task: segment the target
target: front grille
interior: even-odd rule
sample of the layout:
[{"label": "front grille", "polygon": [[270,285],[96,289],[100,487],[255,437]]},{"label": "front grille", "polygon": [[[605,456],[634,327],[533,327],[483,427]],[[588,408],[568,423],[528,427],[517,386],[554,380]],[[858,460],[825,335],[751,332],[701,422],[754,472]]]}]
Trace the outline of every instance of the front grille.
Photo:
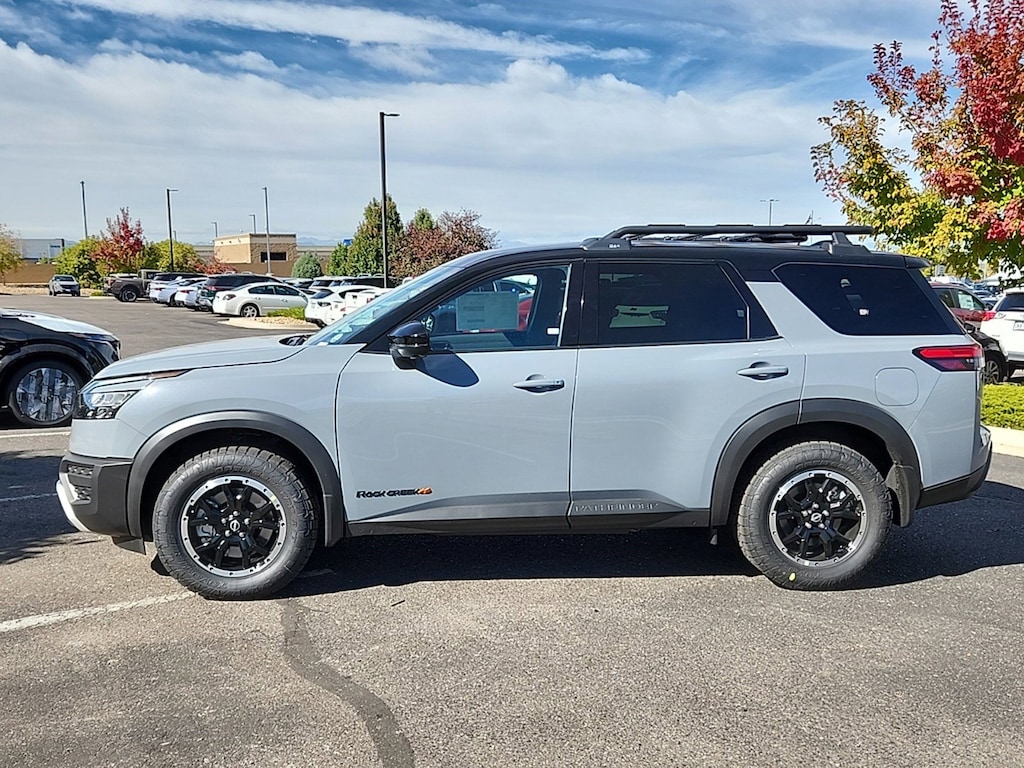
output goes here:
[{"label": "front grille", "polygon": [[71,487],[77,501],[87,502],[91,502],[91,495],[92,489],[88,486],[84,486],[76,485],[72,483]]},{"label": "front grille", "polygon": [[70,478],[71,477],[91,478],[93,474],[93,467],[88,465],[83,465],[68,463],[66,466],[66,471]]}]

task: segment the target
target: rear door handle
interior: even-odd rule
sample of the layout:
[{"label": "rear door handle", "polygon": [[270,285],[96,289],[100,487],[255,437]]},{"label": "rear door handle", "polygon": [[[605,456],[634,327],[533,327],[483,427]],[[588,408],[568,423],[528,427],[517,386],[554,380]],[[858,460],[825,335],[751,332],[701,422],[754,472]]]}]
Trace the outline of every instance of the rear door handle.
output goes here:
[{"label": "rear door handle", "polygon": [[773,365],[766,363],[754,363],[751,367],[737,371],[739,375],[758,380],[767,380],[777,378],[788,375],[789,369],[785,366]]},{"label": "rear door handle", "polygon": [[551,379],[543,377],[539,375],[534,375],[523,381],[517,382],[512,385],[516,388],[536,392],[544,392],[557,390],[562,388],[566,385],[563,379]]}]

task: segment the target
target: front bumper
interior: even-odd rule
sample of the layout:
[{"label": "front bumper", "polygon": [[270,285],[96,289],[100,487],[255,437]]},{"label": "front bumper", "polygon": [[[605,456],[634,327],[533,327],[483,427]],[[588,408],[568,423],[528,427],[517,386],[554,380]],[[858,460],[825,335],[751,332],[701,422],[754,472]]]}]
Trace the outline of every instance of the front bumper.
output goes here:
[{"label": "front bumper", "polygon": [[79,456],[68,452],[61,461],[56,489],[63,510],[69,522],[78,530],[118,537],[130,536],[127,515],[127,496],[128,478],[132,462],[124,459],[105,459]]}]

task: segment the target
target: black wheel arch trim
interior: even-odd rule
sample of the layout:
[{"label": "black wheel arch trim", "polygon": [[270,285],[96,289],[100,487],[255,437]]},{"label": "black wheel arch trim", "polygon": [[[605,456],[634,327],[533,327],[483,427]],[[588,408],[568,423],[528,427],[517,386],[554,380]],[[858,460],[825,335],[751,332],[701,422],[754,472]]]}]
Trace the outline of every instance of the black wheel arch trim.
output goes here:
[{"label": "black wheel arch trim", "polygon": [[5,389],[8,385],[10,376],[25,363],[37,358],[51,358],[73,365],[85,376],[85,383],[91,378],[99,368],[76,348],[53,343],[32,343],[18,349],[3,357],[0,361],[0,383]]},{"label": "black wheel arch trim", "polygon": [[192,416],[166,426],[150,437],[137,452],[129,475],[127,509],[129,530],[132,536],[141,539],[143,535],[142,516],[142,498],[148,474],[165,453],[184,439],[205,433],[227,429],[249,430],[261,432],[290,443],[311,465],[321,486],[324,517],[324,543],[330,547],[345,535],[345,523],[340,476],[328,449],[310,432],[298,424],[276,414],[242,411],[227,411]]},{"label": "black wheel arch trim", "polygon": [[712,487],[711,510],[711,526],[725,526],[729,520],[735,486],[743,466],[756,449],[773,435],[785,428],[822,422],[846,424],[870,431],[883,440],[893,463],[885,484],[896,493],[900,510],[899,526],[910,524],[914,510],[919,506],[922,491],[919,458],[912,441],[904,428],[891,416],[879,408],[861,402],[839,399],[822,398],[778,404],[756,415],[740,426],[728,440],[717,465]]}]

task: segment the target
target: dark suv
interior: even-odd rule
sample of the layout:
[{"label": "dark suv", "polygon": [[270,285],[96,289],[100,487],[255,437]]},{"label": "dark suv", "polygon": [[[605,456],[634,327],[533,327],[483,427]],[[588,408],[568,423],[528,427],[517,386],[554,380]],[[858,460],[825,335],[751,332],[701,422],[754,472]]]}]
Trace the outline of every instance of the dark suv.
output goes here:
[{"label": "dark suv", "polygon": [[120,357],[120,341],[109,332],[88,324],[51,315],[0,308],[0,392],[2,402],[22,424],[35,427],[65,426],[70,423],[75,400],[83,385],[100,370]]},{"label": "dark suv", "polygon": [[200,285],[195,308],[204,311],[212,311],[212,302],[215,294],[222,291],[253,283],[274,281],[281,282],[273,275],[250,273],[230,273],[212,276]]}]

